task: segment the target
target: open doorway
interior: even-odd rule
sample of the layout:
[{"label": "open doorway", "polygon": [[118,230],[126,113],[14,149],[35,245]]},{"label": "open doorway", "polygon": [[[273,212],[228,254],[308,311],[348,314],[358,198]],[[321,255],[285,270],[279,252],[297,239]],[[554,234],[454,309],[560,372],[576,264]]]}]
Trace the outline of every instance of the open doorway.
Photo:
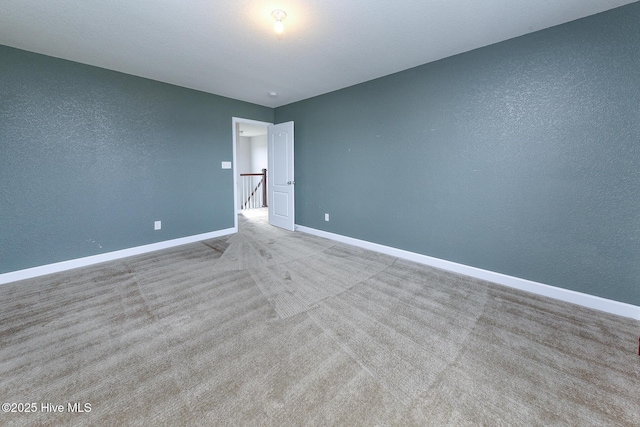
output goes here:
[{"label": "open doorway", "polygon": [[268,178],[264,174],[268,167],[268,156],[267,137],[268,127],[271,123],[238,118],[233,118],[234,180],[234,186],[235,226],[237,231],[239,225],[237,216],[241,214],[246,217],[266,215],[268,202],[266,195],[266,187],[265,183]]},{"label": "open doorway", "polygon": [[237,142],[237,190],[239,197],[239,210],[245,210],[258,209],[267,207],[266,187],[266,173],[268,165],[267,134],[267,126],[253,125],[239,123]]},{"label": "open doorway", "polygon": [[238,118],[233,117],[232,121],[233,129],[233,155],[235,230],[238,231],[238,214],[254,209],[263,209],[268,215],[269,224],[291,231],[295,229],[294,174],[294,125],[293,121],[274,125],[270,123]]}]

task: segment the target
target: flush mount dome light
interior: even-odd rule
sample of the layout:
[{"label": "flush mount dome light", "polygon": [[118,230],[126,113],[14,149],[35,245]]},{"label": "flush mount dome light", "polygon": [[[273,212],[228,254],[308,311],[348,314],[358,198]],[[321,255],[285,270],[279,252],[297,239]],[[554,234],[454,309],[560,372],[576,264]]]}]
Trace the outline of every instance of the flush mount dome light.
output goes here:
[{"label": "flush mount dome light", "polygon": [[271,15],[276,21],[274,25],[274,29],[277,34],[281,34],[283,32],[284,28],[282,21],[287,17],[287,14],[282,10],[274,10]]}]

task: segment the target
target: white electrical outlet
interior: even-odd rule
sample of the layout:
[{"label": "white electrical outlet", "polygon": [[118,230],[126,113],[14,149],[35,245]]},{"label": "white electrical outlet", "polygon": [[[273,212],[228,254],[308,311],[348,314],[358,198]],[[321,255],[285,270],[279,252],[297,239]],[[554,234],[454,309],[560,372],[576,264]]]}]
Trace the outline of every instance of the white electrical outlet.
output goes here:
[{"label": "white electrical outlet", "polygon": [[325,213],[324,220],[328,222],[329,220],[329,213]]},{"label": "white electrical outlet", "polygon": [[154,221],[154,230],[160,230],[161,228],[161,221]]}]

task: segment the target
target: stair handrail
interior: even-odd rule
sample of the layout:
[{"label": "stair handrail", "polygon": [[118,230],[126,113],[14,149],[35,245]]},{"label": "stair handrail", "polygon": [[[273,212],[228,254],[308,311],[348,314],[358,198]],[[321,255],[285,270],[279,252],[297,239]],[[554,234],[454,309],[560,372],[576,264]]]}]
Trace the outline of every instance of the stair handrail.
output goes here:
[{"label": "stair handrail", "polygon": [[254,173],[240,174],[241,177],[246,176],[262,176],[262,179],[258,183],[244,203],[242,208],[245,208],[255,194],[258,189],[262,186],[262,207],[268,207],[267,202],[267,169],[262,169],[262,173]]}]

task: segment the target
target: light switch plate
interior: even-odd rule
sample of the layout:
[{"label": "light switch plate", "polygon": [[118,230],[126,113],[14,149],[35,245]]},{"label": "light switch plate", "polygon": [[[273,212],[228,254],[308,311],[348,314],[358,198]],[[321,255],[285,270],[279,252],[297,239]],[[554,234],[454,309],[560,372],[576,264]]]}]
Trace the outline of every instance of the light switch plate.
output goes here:
[{"label": "light switch plate", "polygon": [[231,169],[232,165],[232,163],[228,161],[223,161],[222,164],[222,169]]}]

